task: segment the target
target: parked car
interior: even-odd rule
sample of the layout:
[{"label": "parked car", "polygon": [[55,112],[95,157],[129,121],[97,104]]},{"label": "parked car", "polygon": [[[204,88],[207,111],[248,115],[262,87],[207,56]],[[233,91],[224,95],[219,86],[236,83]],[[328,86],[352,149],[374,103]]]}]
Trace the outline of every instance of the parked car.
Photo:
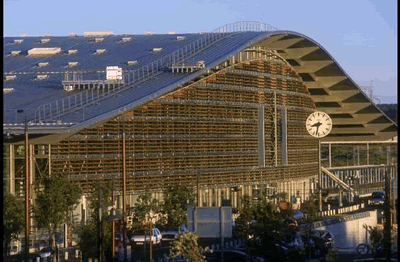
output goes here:
[{"label": "parked car", "polygon": [[385,202],[385,191],[377,191],[372,193],[372,196],[369,202],[370,205],[375,206],[383,205]]},{"label": "parked car", "polygon": [[331,248],[333,248],[335,245],[335,239],[333,233],[327,230],[312,230],[311,233],[316,236],[322,238],[326,240],[328,244],[327,245]]},{"label": "parked car", "polygon": [[39,252],[39,257],[42,258],[49,258],[53,256],[53,252],[51,248],[45,247],[46,248],[42,248]]},{"label": "parked car", "polygon": [[185,225],[181,225],[179,229],[169,229],[167,228],[161,229],[162,241],[164,243],[170,244],[171,243],[177,238],[178,234],[183,233],[188,231],[187,227]]},{"label": "parked car", "polygon": [[[142,229],[135,231],[132,236],[130,242],[132,247],[139,247],[144,245],[144,243],[148,244],[150,242],[149,231],[148,229]],[[159,229],[157,228],[153,228],[152,233],[151,239],[153,244],[156,245],[161,245],[162,239],[162,235]]]},{"label": "parked car", "polygon": [[[340,205],[339,196],[331,196],[326,199],[325,203],[330,205],[332,209],[333,208],[337,208],[341,206]],[[342,199],[342,203],[343,207],[349,206],[350,203],[348,197],[345,195],[343,195]]]}]

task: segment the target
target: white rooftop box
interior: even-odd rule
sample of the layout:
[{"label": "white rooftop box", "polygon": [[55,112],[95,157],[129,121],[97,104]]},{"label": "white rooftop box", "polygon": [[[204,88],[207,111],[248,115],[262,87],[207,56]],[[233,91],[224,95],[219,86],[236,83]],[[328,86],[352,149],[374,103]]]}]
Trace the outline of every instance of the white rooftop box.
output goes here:
[{"label": "white rooftop box", "polygon": [[42,44],[50,42],[50,39],[48,38],[44,39],[41,39],[41,43],[44,43]]},{"label": "white rooftop box", "polygon": [[12,56],[16,56],[20,54],[22,52],[19,50],[15,51],[12,51],[11,54]]},{"label": "white rooftop box", "polygon": [[96,54],[103,54],[104,53],[106,49],[97,49],[95,53]]},{"label": "white rooftop box", "polygon": [[39,68],[40,67],[44,67],[48,65],[50,63],[48,62],[42,62],[38,63]]},{"label": "white rooftop box", "polygon": [[12,92],[14,88],[3,88],[3,93],[7,93]]},{"label": "white rooftop box", "polygon": [[177,40],[184,40],[185,38],[185,36],[177,36]]},{"label": "white rooftop box", "polygon": [[77,49],[70,49],[69,51],[68,49],[68,54],[71,55],[76,54],[77,53]]},{"label": "white rooftop box", "polygon": [[65,91],[73,91],[73,86],[71,85],[67,86],[67,84],[64,88]]},{"label": "white rooftop box", "polygon": [[11,81],[16,79],[16,75],[6,75],[6,81]]},{"label": "white rooftop box", "polygon": [[95,38],[95,42],[103,42],[104,38]]},{"label": "white rooftop box", "polygon": [[38,80],[42,80],[48,78],[48,75],[46,74],[38,74],[37,77]]},{"label": "white rooftop box", "polygon": [[122,68],[121,68],[117,66],[107,66],[106,69],[106,79],[109,80],[122,80]]},{"label": "white rooftop box", "polygon": [[14,39],[14,44],[21,44],[23,41],[23,39]]},{"label": "white rooftop box", "polygon": [[137,60],[133,60],[135,61],[128,61],[127,64],[130,65],[134,65],[138,64]]},{"label": "white rooftop box", "polygon": [[74,67],[79,63],[77,62],[68,62],[68,66],[70,67]]},{"label": "white rooftop box", "polygon": [[117,66],[107,66],[106,69],[106,76],[107,80],[123,79],[122,78],[122,68],[121,68]]},{"label": "white rooftop box", "polygon": [[104,36],[113,35],[113,32],[109,31],[84,31],[84,36],[87,37],[100,36]]},{"label": "white rooftop box", "polygon": [[56,54],[62,51],[60,47],[52,47],[50,48],[33,48],[29,50],[28,51],[28,55],[51,55]]},{"label": "white rooftop box", "polygon": [[153,52],[161,52],[162,50],[162,48],[153,48]]},{"label": "white rooftop box", "polygon": [[123,42],[127,42],[131,41],[131,37],[126,37],[122,38],[122,40]]}]

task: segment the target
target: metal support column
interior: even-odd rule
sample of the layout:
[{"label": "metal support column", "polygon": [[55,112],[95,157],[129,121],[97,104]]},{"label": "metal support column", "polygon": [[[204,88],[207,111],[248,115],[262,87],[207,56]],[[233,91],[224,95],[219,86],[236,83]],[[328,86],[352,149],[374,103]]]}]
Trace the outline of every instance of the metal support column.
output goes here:
[{"label": "metal support column", "polygon": [[331,157],[332,153],[332,146],[330,142],[329,144],[329,152],[328,156],[329,162],[329,168],[332,167]]},{"label": "metal support column", "polygon": [[25,257],[25,261],[29,261],[29,231],[30,227],[29,210],[30,209],[29,202],[30,202],[29,195],[30,190],[29,189],[30,183],[29,154],[29,145],[28,124],[26,116],[25,119],[25,165],[26,169],[25,180]]},{"label": "metal support column", "polygon": [[279,166],[278,165],[278,148],[277,131],[277,105],[276,107],[277,102],[276,93],[276,89],[274,89],[274,151],[275,163],[275,167]]}]

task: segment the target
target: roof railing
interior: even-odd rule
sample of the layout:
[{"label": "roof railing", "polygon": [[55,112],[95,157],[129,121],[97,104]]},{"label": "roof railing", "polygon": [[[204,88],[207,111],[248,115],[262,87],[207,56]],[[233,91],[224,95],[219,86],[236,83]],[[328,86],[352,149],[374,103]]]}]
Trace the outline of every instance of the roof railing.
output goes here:
[{"label": "roof railing", "polygon": [[[170,67],[174,64],[182,63],[187,59],[194,56],[203,51],[207,48],[228,37],[233,35],[235,33],[208,33],[201,38],[170,54],[148,64],[136,70],[125,71],[124,74],[123,84],[114,85],[114,87],[100,90],[89,89],[53,102],[42,105],[35,110],[33,121],[38,122],[55,121],[53,120],[59,118],[62,116],[78,110],[107,98],[126,89],[131,88],[160,74],[165,70],[163,69]],[[72,74],[75,72],[66,72],[66,74]],[[78,79],[76,84],[80,84]]]},{"label": "roof railing", "polygon": [[214,33],[225,33],[244,32],[258,32],[271,31],[275,31],[279,29],[277,28],[265,23],[254,21],[238,21],[240,22],[236,22],[232,23],[219,27],[212,31]]}]

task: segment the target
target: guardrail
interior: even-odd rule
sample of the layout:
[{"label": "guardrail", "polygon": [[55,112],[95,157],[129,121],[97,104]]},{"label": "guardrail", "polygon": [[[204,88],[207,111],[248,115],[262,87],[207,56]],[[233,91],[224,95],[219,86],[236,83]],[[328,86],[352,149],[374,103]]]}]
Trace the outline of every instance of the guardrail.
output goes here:
[{"label": "guardrail", "polygon": [[[45,104],[29,112],[29,120],[37,123],[49,121],[53,121],[63,115],[79,110],[84,107],[100,101],[110,96],[148,80],[160,74],[166,67],[170,67],[174,64],[178,63],[182,63],[187,59],[194,56],[220,41],[239,32],[250,31],[256,31],[256,32],[277,30],[278,29],[265,23],[250,21],[242,21],[225,25],[214,30],[210,33],[206,33],[203,37],[176,51],[162,58],[152,62],[136,70],[124,72],[124,80],[123,84],[113,88],[96,92],[90,89],[86,90],[65,98]],[[20,109],[5,109],[5,111],[14,110],[15,119],[15,123],[18,123]]]},{"label": "guardrail", "polygon": [[171,66],[176,63],[182,63],[187,59],[203,51],[207,48],[228,37],[235,33],[208,33],[203,37],[182,48],[175,51],[168,55],[150,63],[136,70],[124,72],[124,77],[123,84],[111,89],[107,87],[107,91],[103,88],[101,92],[99,89],[95,93],[93,89],[89,89],[53,102],[41,106],[34,111],[34,116],[33,121],[38,122],[50,120],[52,121],[64,115],[100,101],[112,95],[137,85],[154,77],[162,73],[164,69]]}]

